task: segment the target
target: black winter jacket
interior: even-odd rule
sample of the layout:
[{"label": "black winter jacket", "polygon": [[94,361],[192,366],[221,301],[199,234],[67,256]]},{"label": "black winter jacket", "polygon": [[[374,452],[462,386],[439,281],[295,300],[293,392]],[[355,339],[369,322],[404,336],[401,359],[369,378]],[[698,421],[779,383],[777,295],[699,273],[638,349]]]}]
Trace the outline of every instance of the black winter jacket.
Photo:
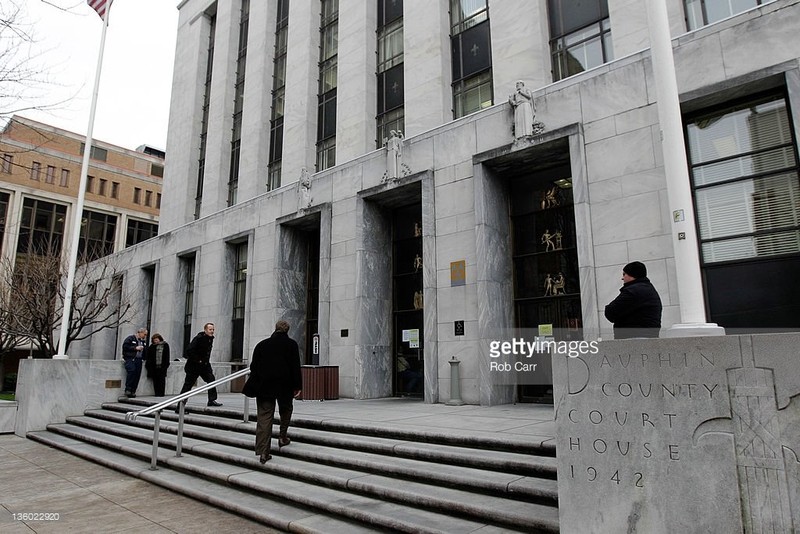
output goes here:
[{"label": "black winter jacket", "polygon": [[620,294],[610,303],[605,308],[605,317],[614,324],[614,333],[615,339],[622,339],[640,337],[658,338],[661,325],[662,303],[658,293],[646,276],[626,283],[620,289]]},{"label": "black winter jacket", "polygon": [[203,330],[193,338],[185,352],[186,361],[185,370],[187,371],[194,370],[198,371],[202,370],[205,366],[210,365],[210,356],[214,340],[214,336],[207,336]]},{"label": "black winter jacket", "polygon": [[251,380],[255,380],[258,387],[257,399],[268,398],[274,399],[292,397],[294,392],[302,389],[302,379],[298,345],[295,341],[288,337],[288,333],[275,331],[270,337],[258,343],[254,349],[251,365]]}]

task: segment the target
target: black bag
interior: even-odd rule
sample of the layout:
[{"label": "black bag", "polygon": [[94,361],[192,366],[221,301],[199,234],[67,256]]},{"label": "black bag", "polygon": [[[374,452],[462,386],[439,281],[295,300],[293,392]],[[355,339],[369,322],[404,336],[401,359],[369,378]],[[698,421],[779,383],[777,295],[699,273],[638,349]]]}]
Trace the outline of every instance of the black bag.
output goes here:
[{"label": "black bag", "polygon": [[242,392],[245,396],[252,398],[256,397],[260,388],[258,382],[252,373],[248,377],[243,387]]}]

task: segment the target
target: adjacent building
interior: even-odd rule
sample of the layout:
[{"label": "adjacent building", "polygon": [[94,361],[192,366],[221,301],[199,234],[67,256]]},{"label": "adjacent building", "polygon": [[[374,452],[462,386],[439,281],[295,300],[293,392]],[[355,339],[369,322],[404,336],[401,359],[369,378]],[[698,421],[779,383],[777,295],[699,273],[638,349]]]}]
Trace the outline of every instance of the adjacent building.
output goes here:
[{"label": "adjacent building", "polygon": [[[269,334],[277,318],[288,318],[306,364],[338,365],[341,395],[356,398],[414,394],[431,403],[451,399],[451,362],[458,361],[461,396],[468,403],[490,404],[551,399],[549,383],[499,383],[489,370],[489,345],[511,327],[564,337],[612,335],[602,310],[619,290],[621,267],[633,259],[645,262],[664,303],[663,327],[680,322],[675,259],[663,158],[645,0],[457,0],[433,2],[414,0],[320,0],[316,1],[183,0],[180,12],[168,145],[170,159],[158,237],[119,253],[131,261],[123,283],[127,291],[151,291],[152,310],[141,309],[136,325],[150,320],[179,352],[207,320],[218,325],[213,357],[217,364],[246,359],[256,342]],[[708,320],[729,329],[783,329],[800,326],[800,243],[800,192],[797,131],[800,124],[800,1],[666,0],[681,108]],[[509,100],[519,80],[531,93],[534,115],[530,133],[520,130]],[[110,336],[99,336],[82,350],[96,359],[115,355]]]},{"label": "adjacent building", "polygon": [[[85,136],[14,115],[0,134],[0,251],[4,268],[12,268],[27,255],[53,252],[66,256],[79,189]],[[131,151],[95,139],[92,146],[81,226],[79,257],[84,261],[99,258],[122,250],[157,235],[165,162],[164,151],[146,145]],[[13,372],[17,365],[12,357],[6,364],[6,372]],[[20,347],[19,355],[28,356],[31,349]]]}]

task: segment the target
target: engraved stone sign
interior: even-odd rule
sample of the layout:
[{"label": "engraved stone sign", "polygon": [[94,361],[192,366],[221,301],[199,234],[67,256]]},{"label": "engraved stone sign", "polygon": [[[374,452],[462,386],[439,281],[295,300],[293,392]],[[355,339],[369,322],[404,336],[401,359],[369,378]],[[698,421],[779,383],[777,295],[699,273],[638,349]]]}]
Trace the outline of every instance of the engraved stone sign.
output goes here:
[{"label": "engraved stone sign", "polygon": [[562,532],[635,532],[658,533],[681,532],[792,532],[800,526],[798,515],[800,508],[800,379],[776,382],[775,376],[789,371],[788,362],[794,360],[793,374],[797,375],[799,336],[792,334],[614,341],[599,343],[600,352],[572,358],[557,356],[553,359],[554,372],[560,520]]}]

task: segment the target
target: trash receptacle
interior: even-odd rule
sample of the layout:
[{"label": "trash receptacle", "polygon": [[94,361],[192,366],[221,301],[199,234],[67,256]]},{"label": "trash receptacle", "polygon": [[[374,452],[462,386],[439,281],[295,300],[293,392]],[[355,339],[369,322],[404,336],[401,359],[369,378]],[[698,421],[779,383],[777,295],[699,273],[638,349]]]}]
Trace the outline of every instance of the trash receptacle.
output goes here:
[{"label": "trash receptacle", "polygon": [[[241,393],[247,378],[246,376],[242,376],[235,379],[230,382],[230,392],[235,393]],[[239,360],[240,361],[231,361],[231,374],[246,368],[247,364],[243,361]]]}]

